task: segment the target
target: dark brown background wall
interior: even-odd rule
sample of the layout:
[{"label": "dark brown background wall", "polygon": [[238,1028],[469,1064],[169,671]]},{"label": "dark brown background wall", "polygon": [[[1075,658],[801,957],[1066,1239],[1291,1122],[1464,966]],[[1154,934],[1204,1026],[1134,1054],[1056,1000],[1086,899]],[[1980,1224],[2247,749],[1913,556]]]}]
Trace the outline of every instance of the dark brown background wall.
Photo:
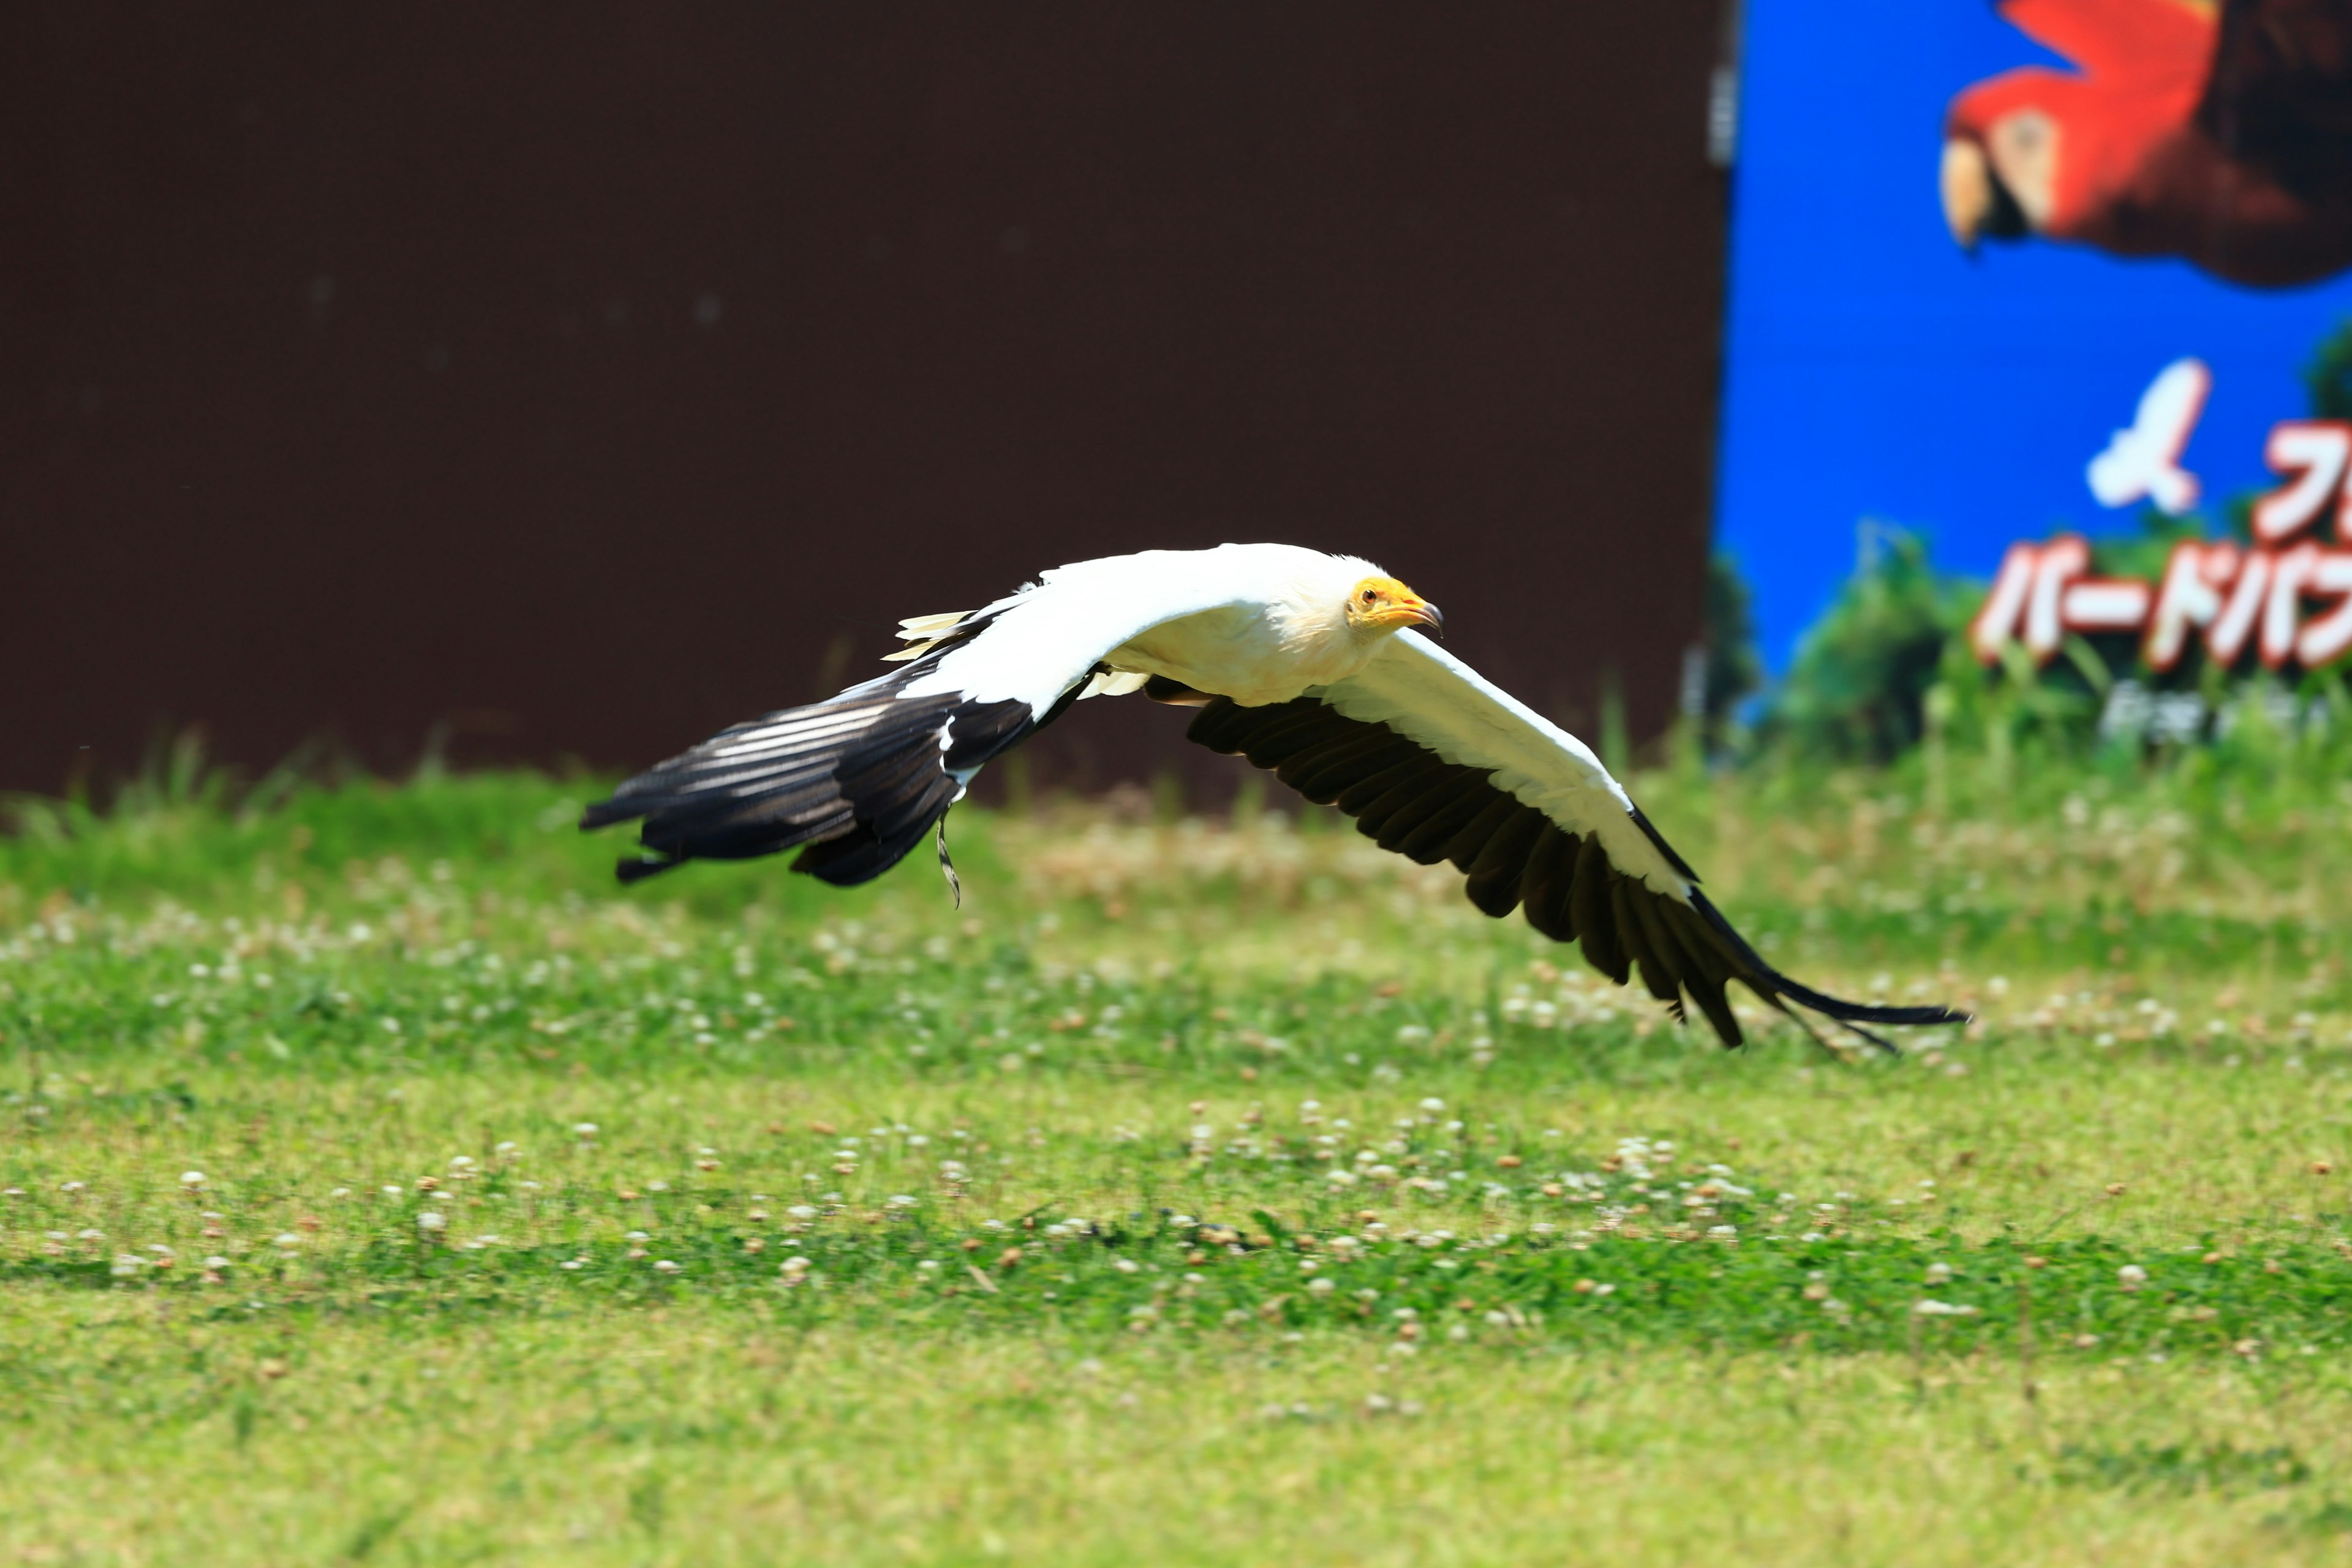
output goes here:
[{"label": "dark brown background wall", "polygon": [[[898,616],[973,605],[1049,563],[1137,548],[1276,538],[1369,554],[1445,606],[1454,647],[1541,708],[1591,724],[1604,665],[1618,669],[1637,729],[1663,723],[1698,623],[1713,416],[1723,199],[1704,143],[1717,0],[1501,5],[126,5],[61,0],[17,9],[0,68],[0,512],[9,585],[0,627],[0,787],[58,789],[78,762],[121,773],[163,728],[203,722],[217,754],[257,768],[325,733],[383,768],[412,763],[436,724],[467,757],[639,763],[868,670]],[[1182,752],[1181,716],[1133,702],[1088,704],[1045,739],[1061,778],[1143,776]]]}]

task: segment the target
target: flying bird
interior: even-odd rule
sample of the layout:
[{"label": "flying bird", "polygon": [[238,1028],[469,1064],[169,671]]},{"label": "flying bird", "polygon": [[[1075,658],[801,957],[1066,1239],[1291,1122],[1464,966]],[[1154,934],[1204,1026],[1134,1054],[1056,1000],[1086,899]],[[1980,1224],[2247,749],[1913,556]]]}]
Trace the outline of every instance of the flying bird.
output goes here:
[{"label": "flying bird", "polygon": [[2038,236],[2131,256],[2179,256],[2221,279],[2267,288],[2314,281],[2352,266],[2352,0],[1997,0],[1999,14],[2078,68],[2018,68],[1969,87],[1948,107],[1939,184],[1948,226],[1960,246]]},{"label": "flying bird", "polygon": [[741,723],[626,782],[582,817],[587,830],[637,819],[643,853],[619,861],[620,879],[631,883],[692,859],[742,859],[798,847],[793,868],[842,886],[877,878],[937,830],[945,870],[944,817],[982,767],[1087,698],[1133,692],[1196,710],[1189,738],[1271,771],[1311,802],[1336,805],[1380,845],[1425,865],[1446,859],[1465,873],[1469,900],[1491,917],[1523,907],[1528,921],[1622,985],[1634,976],[1681,1021],[1694,1005],[1727,1047],[1743,1040],[1725,989],[1734,980],[1812,1032],[1793,1004],[1885,1046],[1863,1026],[1962,1023],[1945,1007],[1867,1005],[1822,994],[1773,970],[1699,890],[1697,878],[1585,745],[1493,685],[1421,633],[1443,630],[1436,606],[1363,560],[1282,544],[1230,544],[1205,551],[1153,551],[1065,565],[980,610],[904,621],[899,668],[820,702]]},{"label": "flying bird", "polygon": [[2197,476],[2180,466],[2180,458],[2201,414],[2211,386],[2210,370],[2200,360],[2190,357],[2177,360],[2159,372],[2139,399],[2131,428],[2115,431],[2107,447],[2086,466],[2086,483],[2102,505],[2115,509],[2146,498],[2165,513],[2177,516],[2186,512],[2197,500],[2200,489]]}]

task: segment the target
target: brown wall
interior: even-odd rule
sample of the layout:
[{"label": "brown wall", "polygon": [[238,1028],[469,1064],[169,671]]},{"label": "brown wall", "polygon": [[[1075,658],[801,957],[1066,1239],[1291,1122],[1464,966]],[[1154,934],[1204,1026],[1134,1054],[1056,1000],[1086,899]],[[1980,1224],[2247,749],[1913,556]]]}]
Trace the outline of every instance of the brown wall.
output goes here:
[{"label": "brown wall", "polygon": [[[1369,554],[1445,606],[1454,647],[1541,708],[1590,724],[1603,665],[1620,669],[1637,728],[1663,722],[1699,618],[1717,348],[1723,198],[1703,137],[1717,0],[1483,5],[606,5],[571,0],[221,7],[56,1],[19,8],[0,61],[0,531],[10,587],[0,626],[0,787],[57,789],[78,760],[124,772],[163,727],[203,721],[219,755],[258,767],[325,733],[385,768],[412,762],[436,722],[456,726],[458,755],[639,763],[866,669],[898,616],[971,606],[1052,563],[1138,548],[1277,538]],[[1141,776],[1181,752],[1181,716],[1134,702],[1089,704],[1049,737],[1063,778]]]}]

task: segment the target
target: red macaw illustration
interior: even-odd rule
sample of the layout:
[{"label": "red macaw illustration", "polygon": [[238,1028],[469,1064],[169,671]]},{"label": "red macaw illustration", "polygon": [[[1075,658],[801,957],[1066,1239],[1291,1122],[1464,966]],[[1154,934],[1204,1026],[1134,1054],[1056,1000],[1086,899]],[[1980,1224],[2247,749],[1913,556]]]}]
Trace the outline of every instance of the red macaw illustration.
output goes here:
[{"label": "red macaw illustration", "polygon": [[1954,98],[1948,113],[1940,185],[1947,221],[1960,245],[2038,236],[2132,256],[2177,255],[2221,278],[2259,287],[2308,283],[2352,266],[2352,0],[1996,0],[2005,19],[2070,61],[2074,71],[2021,68],[1974,85]]}]

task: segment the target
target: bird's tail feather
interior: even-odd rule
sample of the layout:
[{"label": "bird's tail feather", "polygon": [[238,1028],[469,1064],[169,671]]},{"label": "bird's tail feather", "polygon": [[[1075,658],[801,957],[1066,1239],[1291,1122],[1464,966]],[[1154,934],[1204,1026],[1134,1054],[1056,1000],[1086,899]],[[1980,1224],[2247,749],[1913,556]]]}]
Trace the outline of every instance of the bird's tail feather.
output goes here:
[{"label": "bird's tail feather", "polygon": [[588,806],[580,822],[585,830],[638,819],[645,855],[620,859],[615,871],[624,883],[639,881],[689,859],[742,859],[802,847],[793,868],[843,886],[878,877],[915,846],[961,795],[969,772],[1030,728],[1025,703],[973,703],[957,694],[906,699],[903,676],[872,682],[823,703],[780,711],[736,727],[622,784],[611,799]]},{"label": "bird's tail feather", "polygon": [[1897,1047],[1863,1025],[1929,1026],[1969,1023],[1970,1015],[1938,1005],[1886,1005],[1854,1002],[1821,993],[1787,976],[1767,963],[1703,894],[1694,888],[1689,892],[1691,905],[1704,918],[1712,932],[1758,977],[1767,982],[1769,990],[1742,977],[1768,1001],[1786,1014],[1789,1002],[1822,1015],[1882,1050],[1894,1053]]},{"label": "bird's tail feather", "polygon": [[1969,1015],[1940,1005],[1887,1005],[1856,1003],[1820,993],[1775,972],[1781,995],[1837,1022],[1889,1026],[1934,1026],[1969,1023]]}]

